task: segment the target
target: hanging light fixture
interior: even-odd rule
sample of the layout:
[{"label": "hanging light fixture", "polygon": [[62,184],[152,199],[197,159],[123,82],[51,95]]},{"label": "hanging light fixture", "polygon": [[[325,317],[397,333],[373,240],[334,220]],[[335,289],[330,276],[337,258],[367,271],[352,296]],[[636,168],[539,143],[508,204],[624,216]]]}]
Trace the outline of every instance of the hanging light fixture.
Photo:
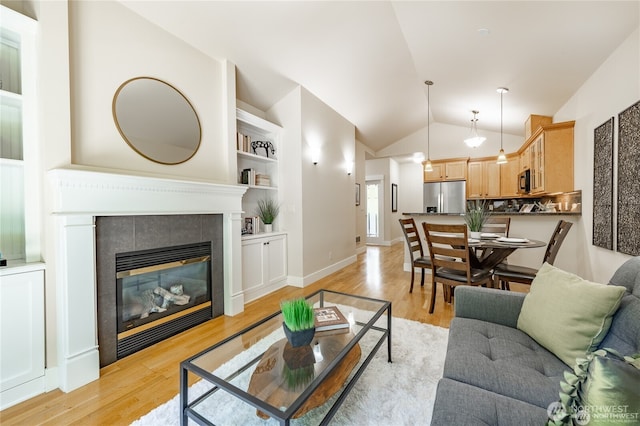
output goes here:
[{"label": "hanging light fixture", "polygon": [[498,93],[500,93],[500,125],[501,123],[500,132],[500,149],[499,154],[497,158],[497,164],[503,164],[507,163],[507,159],[504,152],[503,147],[503,94],[508,92],[509,89],[505,87],[499,87],[497,90]]},{"label": "hanging light fixture", "polygon": [[472,110],[473,118],[471,121],[471,133],[469,137],[464,140],[464,141],[469,147],[474,148],[480,146],[486,139],[485,137],[479,136],[477,128],[477,124],[478,118],[477,120],[476,116],[480,111]]},{"label": "hanging light fixture", "polygon": [[434,171],[430,159],[430,122],[429,118],[430,110],[430,86],[434,85],[433,81],[427,80],[424,82],[427,87],[427,102],[428,106],[427,115],[427,159],[424,165],[424,171],[429,172]]}]

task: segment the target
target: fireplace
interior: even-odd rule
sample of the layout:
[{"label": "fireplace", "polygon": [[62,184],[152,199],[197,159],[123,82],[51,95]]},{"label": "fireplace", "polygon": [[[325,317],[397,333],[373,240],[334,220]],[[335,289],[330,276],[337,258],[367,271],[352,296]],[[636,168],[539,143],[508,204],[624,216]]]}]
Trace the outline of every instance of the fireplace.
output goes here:
[{"label": "fireplace", "polygon": [[211,282],[211,242],[200,243],[121,253],[117,253],[115,258],[116,272],[117,349],[117,359],[121,358],[208,320],[213,317]]},{"label": "fireplace", "polygon": [[[58,387],[66,393],[99,378],[104,353],[116,360],[116,344],[105,341],[106,334],[113,333],[113,343],[117,339],[116,310],[111,308],[112,316],[102,315],[101,303],[104,298],[113,304],[116,299],[115,270],[115,253],[150,249],[212,240],[212,304],[226,315],[234,315],[244,310],[244,299],[240,258],[241,254],[242,199],[247,187],[173,178],[144,176],[72,167],[48,171],[51,187],[51,218],[56,234],[55,246],[48,261],[54,266],[49,272],[54,274],[51,285],[55,288],[55,346]],[[112,228],[102,233],[98,224],[100,219],[123,217],[127,215],[129,223],[144,215],[155,215],[148,219],[158,222],[154,226],[144,224],[123,230]],[[176,216],[202,215],[219,217],[219,225],[202,229],[219,229],[215,235],[206,236]],[[115,238],[121,231],[128,233],[135,244],[128,246],[117,245]],[[106,256],[100,251],[103,243],[113,238],[115,249]],[[148,228],[167,232],[140,232]],[[217,282],[222,283],[222,289],[216,290]],[[169,219],[178,220],[172,224]],[[100,285],[110,281],[110,285]]]},{"label": "fireplace", "polygon": [[219,214],[189,214],[176,215],[99,216],[95,218],[97,288],[98,337],[100,365],[104,367],[128,355],[224,313],[223,217]]}]

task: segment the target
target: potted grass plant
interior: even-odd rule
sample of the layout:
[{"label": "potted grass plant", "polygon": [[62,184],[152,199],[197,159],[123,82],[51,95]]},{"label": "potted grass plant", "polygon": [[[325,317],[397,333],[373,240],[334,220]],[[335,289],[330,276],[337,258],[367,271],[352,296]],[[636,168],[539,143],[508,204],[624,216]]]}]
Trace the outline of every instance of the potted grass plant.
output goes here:
[{"label": "potted grass plant", "polygon": [[313,339],[315,332],[315,315],[313,307],[305,298],[298,298],[296,299],[288,300],[281,302],[281,309],[283,317],[283,328],[286,336],[292,347],[297,347],[309,345]]},{"label": "potted grass plant", "polygon": [[278,215],[280,206],[277,202],[271,198],[267,198],[258,200],[257,205],[257,214],[264,225],[264,232],[272,232],[273,228],[273,223]]},{"label": "potted grass plant", "polygon": [[489,212],[485,209],[485,205],[484,201],[480,202],[477,200],[474,202],[467,202],[467,210],[464,217],[466,223],[469,229],[471,238],[480,238],[481,230],[489,216]]}]

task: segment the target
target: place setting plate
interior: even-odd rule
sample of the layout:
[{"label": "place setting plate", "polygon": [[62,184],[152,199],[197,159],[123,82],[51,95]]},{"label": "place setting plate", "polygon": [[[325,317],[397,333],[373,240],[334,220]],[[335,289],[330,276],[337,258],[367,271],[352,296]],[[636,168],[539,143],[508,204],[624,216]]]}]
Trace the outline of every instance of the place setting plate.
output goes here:
[{"label": "place setting plate", "polygon": [[495,240],[495,241],[505,243],[518,243],[522,244],[531,242],[528,239],[524,238],[504,237],[500,237]]},{"label": "place setting plate", "polygon": [[498,239],[500,236],[499,234],[491,233],[481,233],[480,238],[484,240]]}]

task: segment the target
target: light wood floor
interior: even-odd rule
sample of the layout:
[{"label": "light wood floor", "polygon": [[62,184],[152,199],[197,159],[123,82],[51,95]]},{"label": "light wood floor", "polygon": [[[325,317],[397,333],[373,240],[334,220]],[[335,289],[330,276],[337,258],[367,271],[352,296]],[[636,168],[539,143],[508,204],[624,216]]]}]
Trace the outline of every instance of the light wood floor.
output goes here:
[{"label": "light wood floor", "polygon": [[442,288],[438,288],[437,304],[433,315],[427,313],[431,285],[429,274],[424,288],[420,288],[418,272],[413,294],[409,294],[410,273],[403,271],[403,244],[397,243],[390,247],[368,247],[366,253],[358,256],[357,262],[303,289],[288,286],[247,305],[243,313],[233,317],[219,317],[118,361],[102,369],[100,379],[72,392],[66,394],[58,390],[36,397],[0,412],[0,422],[3,426],[14,425],[127,425],[179,393],[179,363],[190,356],[237,332],[265,316],[278,310],[280,300],[310,293],[323,288],[388,300],[392,301],[393,315],[447,328],[453,315],[453,306],[443,303]]}]

